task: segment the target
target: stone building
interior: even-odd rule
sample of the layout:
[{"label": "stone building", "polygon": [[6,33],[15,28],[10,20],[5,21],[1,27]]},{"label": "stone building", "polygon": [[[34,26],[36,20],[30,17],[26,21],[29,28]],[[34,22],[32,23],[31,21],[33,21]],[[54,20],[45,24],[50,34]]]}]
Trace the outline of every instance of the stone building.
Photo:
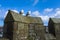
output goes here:
[{"label": "stone building", "polygon": [[0,26],[0,37],[3,37],[3,26]]},{"label": "stone building", "polygon": [[53,34],[56,38],[56,40],[60,40],[60,18],[50,18],[49,21],[48,25],[49,31],[49,33]]},{"label": "stone building", "polygon": [[44,35],[45,33],[43,23],[40,17],[33,17],[29,16],[28,17],[29,13],[28,11],[26,16],[22,16],[23,12],[20,12],[19,14],[10,10],[9,10],[7,15],[4,21],[4,26],[3,37],[8,39],[11,40],[45,40],[45,36]]}]

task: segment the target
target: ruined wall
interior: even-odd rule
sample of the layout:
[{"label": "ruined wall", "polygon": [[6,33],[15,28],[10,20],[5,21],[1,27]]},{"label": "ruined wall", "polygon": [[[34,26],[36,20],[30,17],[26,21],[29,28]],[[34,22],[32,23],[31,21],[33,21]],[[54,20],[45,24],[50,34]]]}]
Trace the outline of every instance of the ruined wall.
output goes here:
[{"label": "ruined wall", "polygon": [[27,39],[28,35],[28,24],[24,23],[16,22],[14,22],[14,26],[13,35],[13,40],[27,40],[28,38]]},{"label": "ruined wall", "polygon": [[29,24],[28,28],[29,26],[29,40],[45,40],[45,35],[44,37],[45,33],[44,28],[42,24],[41,24],[31,23],[33,24]]},{"label": "ruined wall", "polygon": [[36,39],[41,40],[45,40],[45,33],[43,25],[39,24],[36,24],[35,27]]},{"label": "ruined wall", "polygon": [[55,24],[54,26],[55,28],[56,40],[60,40],[60,24]]},{"label": "ruined wall", "polygon": [[10,39],[4,38],[0,38],[0,40],[8,40]]},{"label": "ruined wall", "polygon": [[44,35],[45,33],[43,25],[30,24],[18,22],[14,22],[14,26],[13,35],[13,40],[37,40],[37,39],[41,40],[45,40],[45,36]]},{"label": "ruined wall", "polygon": [[35,38],[36,34],[34,28],[35,30],[35,28],[34,24],[30,23],[29,25],[28,23],[28,30],[29,34],[28,39],[31,40],[35,40]]},{"label": "ruined wall", "polygon": [[13,22],[6,22],[6,24],[4,26],[4,30],[3,34],[4,38],[7,38],[11,40],[13,39]]}]

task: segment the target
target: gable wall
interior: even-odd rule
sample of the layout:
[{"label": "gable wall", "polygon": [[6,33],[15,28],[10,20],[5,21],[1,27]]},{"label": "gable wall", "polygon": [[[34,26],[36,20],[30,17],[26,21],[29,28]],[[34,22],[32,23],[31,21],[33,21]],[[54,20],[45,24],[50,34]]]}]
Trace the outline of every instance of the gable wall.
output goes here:
[{"label": "gable wall", "polygon": [[60,24],[55,24],[55,29],[56,39],[59,40],[60,40]]},{"label": "gable wall", "polygon": [[3,35],[4,37],[9,39],[13,39],[13,22],[5,22],[4,27]]},{"label": "gable wall", "polygon": [[48,27],[49,33],[54,34],[52,35],[56,36],[55,33],[55,25],[54,27],[55,23],[54,24],[52,20],[49,20]]},{"label": "gable wall", "polygon": [[28,32],[28,27],[26,23],[16,22],[14,22],[14,27],[13,36],[13,40],[19,40],[17,39],[22,40],[27,40]]}]

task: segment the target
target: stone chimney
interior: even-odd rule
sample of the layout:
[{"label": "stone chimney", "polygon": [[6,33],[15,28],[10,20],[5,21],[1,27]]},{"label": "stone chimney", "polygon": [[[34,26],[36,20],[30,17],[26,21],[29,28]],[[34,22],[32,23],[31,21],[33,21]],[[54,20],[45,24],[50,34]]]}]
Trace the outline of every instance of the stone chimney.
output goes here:
[{"label": "stone chimney", "polygon": [[9,13],[11,10],[8,10]]},{"label": "stone chimney", "polygon": [[23,15],[24,11],[25,10],[21,10],[19,14],[22,15]]},{"label": "stone chimney", "polygon": [[26,15],[26,16],[30,16],[31,12],[32,11],[28,11]]}]

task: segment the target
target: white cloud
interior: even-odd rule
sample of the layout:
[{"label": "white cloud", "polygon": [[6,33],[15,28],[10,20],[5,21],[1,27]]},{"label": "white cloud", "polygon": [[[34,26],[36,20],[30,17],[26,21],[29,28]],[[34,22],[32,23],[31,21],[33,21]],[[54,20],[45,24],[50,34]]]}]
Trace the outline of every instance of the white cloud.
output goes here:
[{"label": "white cloud", "polygon": [[44,16],[42,15],[40,16],[45,26],[49,25],[48,24],[49,16]]},{"label": "white cloud", "polygon": [[50,15],[46,15],[50,17],[48,18],[52,17],[50,18],[60,18],[60,8],[53,9],[53,8],[49,11],[50,13]]},{"label": "white cloud", "polygon": [[[46,15],[50,18],[50,17],[53,18],[60,18],[60,8],[55,8],[57,9],[50,8],[52,9],[47,9],[46,12],[50,12],[50,15]],[[54,14],[51,13],[52,11],[53,13]],[[53,12],[53,10],[54,10],[54,11]]]},{"label": "white cloud", "polygon": [[31,13],[31,11],[27,11],[29,12],[30,15]]},{"label": "white cloud", "polygon": [[21,12],[24,13],[24,10],[22,8]]},{"label": "white cloud", "polygon": [[55,14],[54,17],[60,18],[60,8],[58,8],[55,10]]},{"label": "white cloud", "polygon": [[41,15],[39,11],[35,11],[31,13],[33,14],[31,15],[34,15],[36,17],[41,17],[43,21],[45,21],[49,19],[49,16],[48,15],[42,16],[44,15]]},{"label": "white cloud", "polygon": [[41,17],[43,21],[48,21],[49,20],[49,16],[39,16]]},{"label": "white cloud", "polygon": [[54,8],[46,8],[45,10],[44,8],[44,13],[48,13],[54,10],[52,9]]},{"label": "white cloud", "polygon": [[6,11],[4,17],[5,18],[8,12],[9,11]]},{"label": "white cloud", "polygon": [[33,6],[35,6],[39,1],[40,0],[34,0]]},{"label": "white cloud", "polygon": [[60,9],[60,8],[56,8],[55,11],[59,11]]},{"label": "white cloud", "polygon": [[16,10],[11,10],[17,13],[20,13]]},{"label": "white cloud", "polygon": [[24,13],[21,15],[25,16],[25,15],[23,8],[20,12]]},{"label": "white cloud", "polygon": [[25,16],[24,12],[22,15]]},{"label": "white cloud", "polygon": [[40,12],[39,11],[35,11],[31,13],[33,14],[31,15],[33,15],[37,17],[41,16],[40,15]]}]

